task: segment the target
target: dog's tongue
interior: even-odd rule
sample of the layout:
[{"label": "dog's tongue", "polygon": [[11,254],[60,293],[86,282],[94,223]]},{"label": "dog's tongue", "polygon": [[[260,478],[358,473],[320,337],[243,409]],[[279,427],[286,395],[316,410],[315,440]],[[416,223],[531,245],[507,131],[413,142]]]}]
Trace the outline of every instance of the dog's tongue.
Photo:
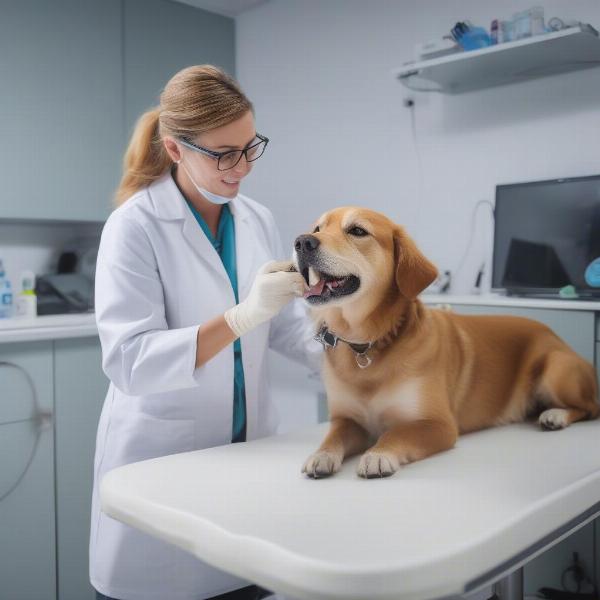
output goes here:
[{"label": "dog's tongue", "polygon": [[325,279],[321,278],[315,285],[309,287],[309,289],[305,291],[303,297],[306,298],[312,296],[321,295],[322,292],[325,285]]}]

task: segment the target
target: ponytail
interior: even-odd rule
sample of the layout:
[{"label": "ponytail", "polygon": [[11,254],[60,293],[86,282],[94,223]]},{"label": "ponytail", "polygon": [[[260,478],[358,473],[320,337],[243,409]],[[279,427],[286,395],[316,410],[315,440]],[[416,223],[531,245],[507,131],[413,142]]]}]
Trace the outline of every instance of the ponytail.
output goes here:
[{"label": "ponytail", "polygon": [[165,149],[159,134],[159,122],[160,108],[154,108],[143,114],[137,121],[128,147],[124,157],[123,166],[123,175],[115,196],[115,203],[118,207],[131,196],[168,172],[172,162]]}]

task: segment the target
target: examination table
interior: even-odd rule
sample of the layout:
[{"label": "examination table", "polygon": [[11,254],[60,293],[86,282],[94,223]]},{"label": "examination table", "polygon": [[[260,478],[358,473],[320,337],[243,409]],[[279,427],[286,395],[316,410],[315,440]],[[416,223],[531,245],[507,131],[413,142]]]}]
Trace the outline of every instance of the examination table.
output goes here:
[{"label": "examination table", "polygon": [[503,599],[522,598],[522,565],[600,514],[600,421],[581,422],[561,431],[541,431],[532,423],[503,426],[461,436],[453,449],[401,468],[393,477],[365,480],[356,476],[357,456],[346,461],[337,475],[313,481],[300,472],[304,460],[318,447],[329,425],[325,424],[275,437],[159,458],[119,467],[106,475],[101,484],[102,508],[106,514],[189,551],[204,561],[277,592],[304,600],[377,600],[426,599],[461,595],[494,584]]}]

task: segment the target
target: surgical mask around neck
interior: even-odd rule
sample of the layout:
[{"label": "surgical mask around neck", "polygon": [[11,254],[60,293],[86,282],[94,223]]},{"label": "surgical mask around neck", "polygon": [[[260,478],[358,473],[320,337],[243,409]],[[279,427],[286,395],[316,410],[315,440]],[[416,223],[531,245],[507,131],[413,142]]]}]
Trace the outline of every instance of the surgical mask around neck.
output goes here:
[{"label": "surgical mask around neck", "polygon": [[183,162],[181,160],[176,164],[180,164],[183,168],[194,186],[201,195],[214,204],[223,205],[238,197],[236,196],[231,198],[212,193],[198,185],[193,178]]}]

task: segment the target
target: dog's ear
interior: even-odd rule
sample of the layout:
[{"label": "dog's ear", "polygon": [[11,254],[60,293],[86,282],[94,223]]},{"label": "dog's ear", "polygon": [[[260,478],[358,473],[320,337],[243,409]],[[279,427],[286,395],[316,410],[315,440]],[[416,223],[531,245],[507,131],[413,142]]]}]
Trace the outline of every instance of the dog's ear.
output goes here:
[{"label": "dog's ear", "polygon": [[395,276],[397,286],[401,294],[412,301],[426,288],[434,281],[438,274],[438,270],[421,252],[417,247],[413,240],[406,234],[402,228],[398,226],[394,234]]}]

